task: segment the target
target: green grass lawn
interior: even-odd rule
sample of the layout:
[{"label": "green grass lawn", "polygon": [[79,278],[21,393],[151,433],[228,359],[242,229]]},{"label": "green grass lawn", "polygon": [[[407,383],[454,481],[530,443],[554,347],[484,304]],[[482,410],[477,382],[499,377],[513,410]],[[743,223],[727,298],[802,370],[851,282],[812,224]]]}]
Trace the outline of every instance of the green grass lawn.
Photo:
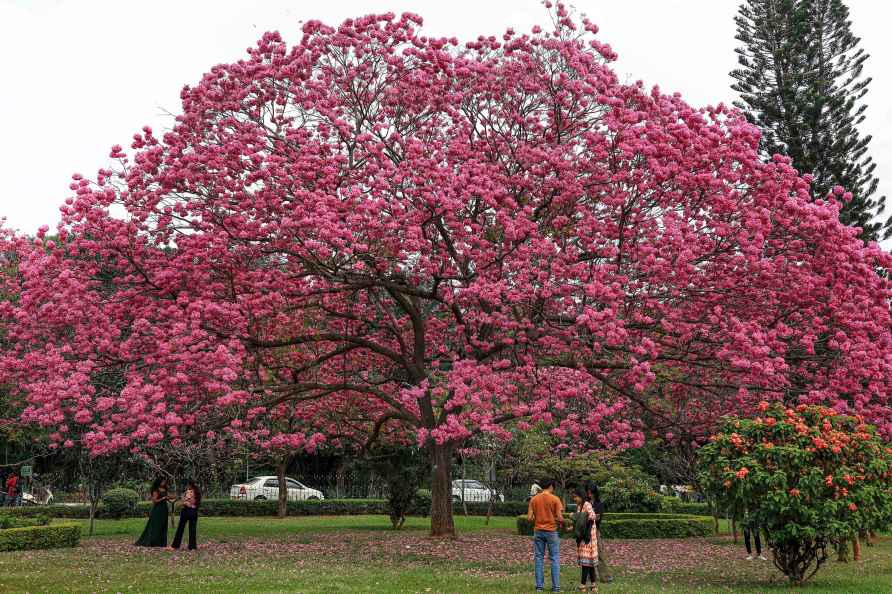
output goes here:
[{"label": "green grass lawn", "polygon": [[[457,541],[430,540],[427,536],[428,520],[413,517],[399,534],[389,529],[389,521],[383,516],[341,516],[337,517],[257,518],[200,518],[200,551],[194,553],[139,549],[131,545],[143,527],[143,520],[97,521],[95,534],[76,549],[0,553],[0,592],[254,592],[323,593],[350,592],[379,593],[532,592],[532,567],[529,540],[513,534],[514,518],[493,518],[487,527],[482,517],[455,518],[460,535]],[[879,593],[892,591],[892,539],[886,538],[873,547],[864,547],[864,559],[858,563],[828,563],[809,586],[800,590],[790,589],[768,562],[745,562],[743,548],[723,537],[680,541],[620,541],[609,544],[610,560],[617,573],[615,583],[601,586],[601,592],[628,593],[746,592]],[[573,564],[571,544],[566,542],[563,549],[562,588],[571,591],[580,572]]]}]

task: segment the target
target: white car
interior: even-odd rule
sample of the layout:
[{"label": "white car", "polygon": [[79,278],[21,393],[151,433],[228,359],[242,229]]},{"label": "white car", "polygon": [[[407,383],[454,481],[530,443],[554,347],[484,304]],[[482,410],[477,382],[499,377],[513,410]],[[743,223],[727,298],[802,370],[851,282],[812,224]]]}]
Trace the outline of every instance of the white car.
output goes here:
[{"label": "white car", "polygon": [[[277,476],[260,476],[249,479],[246,483],[232,485],[230,489],[230,499],[244,499],[253,501],[278,500],[279,494],[279,482]],[[286,477],[287,489],[287,499],[292,501],[299,500],[323,500],[324,496],[321,491],[306,486],[294,479]]]},{"label": "white car", "polygon": [[465,502],[488,502],[492,499],[500,502],[504,502],[504,496],[496,491],[487,487],[478,481],[474,480],[454,480],[452,483],[452,491],[453,501],[461,502],[463,497]]}]

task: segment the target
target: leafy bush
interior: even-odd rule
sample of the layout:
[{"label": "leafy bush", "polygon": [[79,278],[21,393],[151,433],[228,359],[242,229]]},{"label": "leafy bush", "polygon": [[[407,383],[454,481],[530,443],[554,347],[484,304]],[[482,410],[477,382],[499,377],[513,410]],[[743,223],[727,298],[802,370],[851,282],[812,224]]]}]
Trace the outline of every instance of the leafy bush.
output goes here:
[{"label": "leafy bush", "polygon": [[424,476],[428,473],[427,459],[423,452],[417,448],[411,447],[389,446],[379,446],[368,454],[368,462],[375,472],[383,478],[387,488],[387,512],[395,529],[401,528],[405,521],[406,516],[418,507],[418,492]]},{"label": "leafy bush", "polygon": [[860,418],[841,415],[826,407],[801,405],[794,409],[762,402],[759,406],[763,416],[752,419],[727,419],[721,431],[699,450],[702,467],[701,482],[725,509],[746,510],[745,522],[766,532],[776,566],[797,586],[816,573],[826,559],[828,546],[855,537],[861,530],[885,528],[892,518],[892,452]]},{"label": "leafy bush", "polygon": [[[710,534],[712,530],[712,517],[677,514],[643,513],[612,513],[603,517],[600,529],[604,538],[615,539],[643,539],[700,537]],[[522,535],[533,535],[533,525],[525,515],[517,516],[517,532]],[[560,535],[566,538],[573,537],[572,524],[568,515]]]},{"label": "leafy bush", "polygon": [[600,490],[601,498],[606,510],[610,512],[659,512],[661,508],[661,496],[653,490],[646,481],[636,478],[613,478],[603,485]]},{"label": "leafy bush", "polygon": [[79,543],[81,534],[80,526],[72,524],[57,524],[53,525],[44,525],[15,528],[0,530],[0,551],[11,551],[68,547],[74,547]]},{"label": "leafy bush", "polygon": [[136,491],[128,488],[115,488],[107,491],[102,497],[103,515],[104,517],[117,519],[134,515],[139,501],[139,497]]},{"label": "leafy bush", "polygon": [[686,502],[676,497],[670,496],[661,496],[660,501],[660,511],[669,513],[680,514],[698,515],[705,516],[711,515],[711,511],[709,505],[705,503],[700,503]]}]

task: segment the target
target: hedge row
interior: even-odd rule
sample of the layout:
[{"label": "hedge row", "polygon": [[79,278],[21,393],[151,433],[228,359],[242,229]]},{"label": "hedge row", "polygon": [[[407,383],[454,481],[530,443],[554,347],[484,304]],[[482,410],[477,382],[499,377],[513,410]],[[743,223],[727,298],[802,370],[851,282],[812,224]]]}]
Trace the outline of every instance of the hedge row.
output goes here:
[{"label": "hedge row", "polygon": [[[288,514],[296,516],[321,515],[378,515],[387,513],[386,501],[381,499],[330,499],[326,500],[305,500],[288,502]],[[204,516],[243,516],[252,517],[276,515],[278,504],[275,500],[253,501],[234,499],[207,499],[202,501],[200,513]],[[89,517],[89,507],[85,505],[52,505],[9,508],[8,514],[23,517],[29,517],[41,515],[58,518],[84,519]],[[511,517],[527,512],[527,502],[501,502],[493,505],[492,515]],[[480,502],[469,503],[467,507],[469,515],[486,515],[489,504]],[[151,507],[151,502],[140,502],[133,513],[124,515],[127,517],[146,517]],[[411,511],[412,515],[425,516],[429,514],[429,502],[422,501]],[[97,510],[97,518],[119,517],[107,510],[101,503]],[[454,511],[457,515],[465,512],[460,504],[455,504]]]},{"label": "hedge row", "polygon": [[77,546],[80,540],[81,534],[80,526],[73,524],[56,524],[54,525],[22,527],[0,530],[0,551],[10,551],[72,547]]},{"label": "hedge row", "polygon": [[49,518],[46,514],[42,514],[31,516],[18,516],[5,513],[0,513],[0,530],[5,529],[17,528],[35,526],[44,526],[49,524]]},{"label": "hedge row", "polygon": [[706,503],[685,502],[676,497],[668,496],[661,496],[661,511],[670,513],[692,515],[708,516],[712,514],[710,508]]},{"label": "hedge row", "polygon": [[[679,514],[612,513],[604,515],[601,525],[601,534],[606,539],[637,539],[682,538],[706,536],[712,533],[712,517]],[[517,517],[517,534],[531,536],[533,533],[533,525],[524,514]],[[572,523],[568,515],[561,536],[565,538],[573,536]]]}]

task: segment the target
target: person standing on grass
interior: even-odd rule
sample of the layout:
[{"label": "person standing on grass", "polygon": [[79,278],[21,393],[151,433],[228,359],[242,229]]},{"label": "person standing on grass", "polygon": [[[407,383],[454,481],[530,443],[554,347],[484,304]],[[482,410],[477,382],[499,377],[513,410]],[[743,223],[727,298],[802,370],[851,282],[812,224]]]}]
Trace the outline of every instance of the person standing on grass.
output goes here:
[{"label": "person standing on grass", "polygon": [[135,544],[136,546],[155,547],[167,547],[167,542],[169,510],[168,503],[176,498],[168,495],[168,484],[166,478],[157,478],[152,485],[150,497],[153,504],[150,512],[148,521],[143,532]]},{"label": "person standing on grass", "polygon": [[187,487],[183,495],[182,500],[183,506],[181,510],[178,526],[172,543],[170,548],[175,550],[180,548],[185,527],[188,523],[189,529],[188,551],[197,549],[197,529],[198,509],[200,505],[202,496],[198,487],[194,481],[190,479],[187,483]]},{"label": "person standing on grass", "polygon": [[[573,514],[574,532],[577,548],[577,561],[581,568],[581,580],[578,590],[583,591],[597,591],[596,567],[598,559],[598,544],[597,529],[595,523],[596,515],[585,489],[580,487],[575,490],[574,497],[577,511]],[[586,586],[587,580],[591,586]]]},{"label": "person standing on grass", "polygon": [[528,508],[528,520],[534,523],[533,541],[535,568],[535,585],[536,591],[542,591],[544,587],[544,562],[545,552],[547,547],[551,563],[551,574],[552,592],[560,592],[560,536],[557,528],[564,526],[562,501],[554,495],[554,480],[548,479],[539,483],[542,488],[541,492],[531,499]]},{"label": "person standing on grass", "polygon": [[758,559],[767,561],[767,558],[762,554],[762,550],[759,526],[753,521],[748,511],[745,514],[743,531],[744,535],[744,541],[747,554],[746,560],[751,561],[754,559],[751,544],[751,535],[753,538],[753,543],[755,546],[755,551]]},{"label": "person standing on grass", "polygon": [[18,498],[18,478],[14,470],[12,471],[6,481],[6,500],[5,505],[10,506],[15,506]]},{"label": "person standing on grass", "polygon": [[611,583],[613,579],[609,572],[605,552],[606,547],[600,530],[602,518],[605,510],[603,502],[601,501],[598,487],[592,482],[586,483],[586,494],[596,515],[595,526],[596,524],[597,550],[597,574],[598,578],[601,583]]}]

